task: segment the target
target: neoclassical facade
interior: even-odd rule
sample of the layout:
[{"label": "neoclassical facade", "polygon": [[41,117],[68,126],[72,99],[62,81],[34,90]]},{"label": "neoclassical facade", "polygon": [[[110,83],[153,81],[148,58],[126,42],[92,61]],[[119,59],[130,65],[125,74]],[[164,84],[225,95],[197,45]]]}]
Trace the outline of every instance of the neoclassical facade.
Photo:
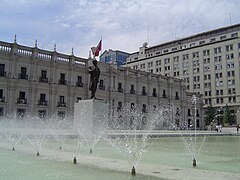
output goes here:
[{"label": "neoclassical facade", "polygon": [[181,78],[185,81],[187,91],[203,93],[204,105],[205,108],[211,104],[219,112],[218,116],[222,116],[226,104],[230,107],[232,112],[234,112],[237,117],[237,123],[240,124],[240,46],[240,24],[230,26],[221,28],[201,33],[187,37],[164,43],[150,47],[148,47],[146,43],[141,47],[140,47],[138,52],[130,54],[126,66],[135,69],[174,77]]},{"label": "neoclassical facade", "polygon": [[[56,50],[50,51],[39,49],[36,44],[35,47],[28,47],[17,44],[17,42],[9,43],[0,41],[0,115],[3,116],[10,114],[25,115],[23,114],[37,115],[42,118],[54,115],[55,114],[62,117],[73,115],[74,108],[74,104],[80,100],[89,99],[90,95],[90,91],[88,90],[89,80],[88,68],[91,64],[92,58],[86,59],[77,57],[72,54],[68,55],[59,53]],[[192,93],[186,92],[185,82],[179,78],[169,77],[161,75],[123,67],[119,67],[116,65],[103,63],[98,64],[101,71],[99,86],[96,93],[97,98],[103,99],[108,102],[110,111],[116,111],[118,108],[127,104],[136,105],[142,108],[143,111],[160,106],[174,104],[177,108],[180,121],[184,121],[190,126],[193,122],[193,116]],[[202,116],[202,96],[196,93],[197,99],[197,127],[200,128],[204,127]]]}]

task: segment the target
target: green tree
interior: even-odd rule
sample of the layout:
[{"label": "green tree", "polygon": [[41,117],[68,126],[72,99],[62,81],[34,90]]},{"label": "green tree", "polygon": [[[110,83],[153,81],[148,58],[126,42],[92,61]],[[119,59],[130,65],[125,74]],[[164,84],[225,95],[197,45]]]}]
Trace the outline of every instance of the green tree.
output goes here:
[{"label": "green tree", "polygon": [[210,106],[208,106],[205,112],[205,123],[207,126],[211,124],[211,123],[215,118],[216,112],[214,106],[213,108],[211,104]]},{"label": "green tree", "polygon": [[234,124],[236,121],[236,119],[234,111],[232,113],[228,105],[226,104],[224,113],[224,117],[223,118],[225,123],[229,124],[230,126]]}]

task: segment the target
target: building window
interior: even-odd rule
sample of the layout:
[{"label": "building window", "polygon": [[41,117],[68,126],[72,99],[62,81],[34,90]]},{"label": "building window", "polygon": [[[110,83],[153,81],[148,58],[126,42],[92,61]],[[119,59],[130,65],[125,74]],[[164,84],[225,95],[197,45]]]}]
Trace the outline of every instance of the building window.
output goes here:
[{"label": "building window", "polygon": [[220,40],[222,40],[226,39],[226,35],[222,36],[221,35]]},{"label": "building window", "polygon": [[211,40],[210,38],[210,42],[212,42],[216,41],[216,38],[212,38]]},{"label": "building window", "polygon": [[0,117],[3,117],[4,113],[4,108],[0,107]]},{"label": "building window", "polygon": [[99,82],[99,89],[104,90],[105,90],[104,82],[105,81],[101,80]]},{"label": "building window", "polygon": [[165,60],[164,58],[164,64],[166,64],[170,63],[170,58],[166,58]]},{"label": "building window", "polygon": [[39,78],[39,82],[48,82],[47,73],[47,71],[46,70],[42,70],[41,72],[41,76]]},{"label": "building window", "polygon": [[64,99],[66,97],[62,96],[59,96],[58,107],[66,107],[66,103]]},{"label": "building window", "polygon": [[142,95],[146,96],[146,87],[142,87]]},{"label": "building window", "polygon": [[176,62],[179,62],[179,56],[175,56],[174,58],[173,56],[173,60],[176,64]]},{"label": "building window", "polygon": [[214,52],[215,54],[220,53],[221,53],[221,47],[216,47],[218,48],[214,48]]},{"label": "building window", "polygon": [[46,96],[46,94],[40,94],[39,105],[47,105]]},{"label": "building window", "polygon": [[135,94],[134,85],[131,85],[130,92],[130,94]]},{"label": "building window", "polygon": [[210,54],[210,50],[204,50],[203,52],[203,56],[209,56]]},{"label": "building window", "polygon": [[231,33],[231,37],[238,37],[238,33],[233,33],[232,35]]},{"label": "building window", "polygon": [[198,58],[199,56],[199,52],[195,52],[191,55],[193,55],[193,58]]},{"label": "building window", "polygon": [[21,73],[19,75],[19,79],[28,79],[27,70],[27,68],[25,67],[21,67]]},{"label": "building window", "polygon": [[0,89],[0,102],[5,102],[5,97],[3,97],[3,89]]},{"label": "building window", "polygon": [[25,92],[20,91],[19,94],[19,99],[25,99]]},{"label": "building window", "polygon": [[118,102],[117,112],[118,111],[122,109],[122,102]]},{"label": "building window", "polygon": [[78,87],[83,87],[82,76],[77,76],[77,80],[76,85]]},{"label": "building window", "polygon": [[232,51],[233,49],[233,45],[227,45],[226,47],[226,51]]},{"label": "building window", "polygon": [[131,109],[133,109],[135,106],[135,104],[133,103],[130,104]]},{"label": "building window", "polygon": [[6,75],[5,68],[5,64],[0,64],[0,76],[5,77]]},{"label": "building window", "polygon": [[65,74],[64,73],[60,73],[60,75],[59,84],[66,85]]},{"label": "building window", "polygon": [[153,88],[153,92],[152,95],[153,97],[157,97],[156,88]]},{"label": "building window", "polygon": [[63,118],[65,117],[65,111],[58,111],[58,117]]},{"label": "building window", "polygon": [[118,83],[118,92],[123,92],[122,83]]},{"label": "building window", "polygon": [[17,103],[20,104],[27,104],[27,100],[25,98],[25,92],[21,91],[19,93],[19,98],[17,99]]},{"label": "building window", "polygon": [[189,57],[189,55],[187,54],[183,54],[185,55],[182,55],[183,60],[187,60]]},{"label": "building window", "polygon": [[39,110],[38,112],[38,116],[41,118],[45,118],[46,116],[46,110]]},{"label": "building window", "polygon": [[166,95],[166,90],[163,90],[163,92],[162,97],[164,98],[168,97]]},{"label": "building window", "polygon": [[156,62],[156,66],[162,65],[161,64],[161,60],[157,60]]},{"label": "building window", "polygon": [[140,69],[145,69],[145,64],[140,64]]},{"label": "building window", "polygon": [[26,109],[22,108],[18,108],[17,111],[17,117],[18,117],[22,118],[26,116]]},{"label": "building window", "polygon": [[179,100],[179,97],[178,92],[175,92],[175,99],[178,100]]},{"label": "building window", "polygon": [[142,107],[142,112],[145,113],[147,112],[146,108],[146,104],[143,104]]},{"label": "building window", "polygon": [[153,66],[153,62],[149,62],[148,64],[148,68],[154,67]]}]

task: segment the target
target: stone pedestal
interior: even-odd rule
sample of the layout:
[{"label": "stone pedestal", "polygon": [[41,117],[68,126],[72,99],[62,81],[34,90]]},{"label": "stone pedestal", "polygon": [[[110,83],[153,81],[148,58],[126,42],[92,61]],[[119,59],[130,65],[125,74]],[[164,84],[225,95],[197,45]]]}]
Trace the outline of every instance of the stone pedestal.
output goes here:
[{"label": "stone pedestal", "polygon": [[92,134],[95,135],[102,134],[107,131],[108,121],[108,103],[102,100],[90,99],[88,100],[82,100],[77,103],[74,104],[74,129],[76,133],[84,135],[88,135]]}]

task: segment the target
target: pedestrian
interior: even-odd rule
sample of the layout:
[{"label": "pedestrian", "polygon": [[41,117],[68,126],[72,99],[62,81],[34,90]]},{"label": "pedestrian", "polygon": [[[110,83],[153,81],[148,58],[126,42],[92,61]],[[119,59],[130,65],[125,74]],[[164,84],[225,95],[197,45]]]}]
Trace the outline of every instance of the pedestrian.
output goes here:
[{"label": "pedestrian", "polygon": [[239,127],[240,125],[237,125],[237,135],[239,132]]}]

